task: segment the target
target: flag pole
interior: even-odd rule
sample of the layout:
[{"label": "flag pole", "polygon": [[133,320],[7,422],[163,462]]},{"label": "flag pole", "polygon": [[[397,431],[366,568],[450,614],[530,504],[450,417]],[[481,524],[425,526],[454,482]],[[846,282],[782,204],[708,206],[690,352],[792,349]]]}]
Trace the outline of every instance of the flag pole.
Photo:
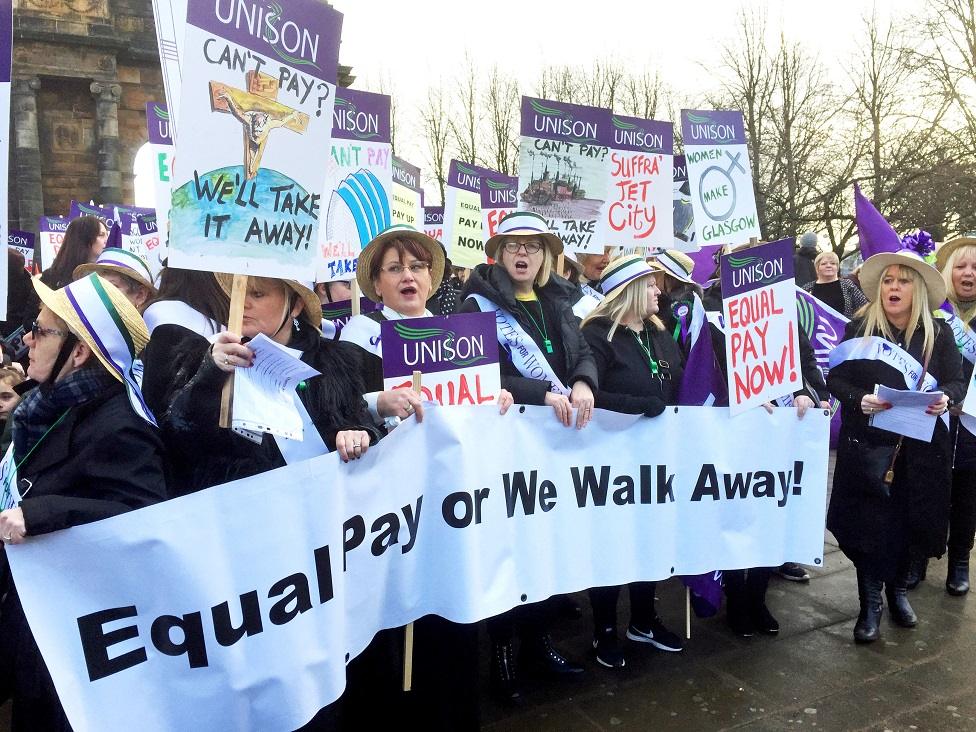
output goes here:
[{"label": "flag pole", "polygon": [[[404,646],[403,673],[403,691],[410,691],[412,687],[413,654],[414,642],[414,623],[412,622],[405,625]],[[412,375],[412,388],[415,393],[420,394],[421,390],[421,371],[415,370]],[[354,290],[355,300],[353,301],[358,303],[358,292]]]}]

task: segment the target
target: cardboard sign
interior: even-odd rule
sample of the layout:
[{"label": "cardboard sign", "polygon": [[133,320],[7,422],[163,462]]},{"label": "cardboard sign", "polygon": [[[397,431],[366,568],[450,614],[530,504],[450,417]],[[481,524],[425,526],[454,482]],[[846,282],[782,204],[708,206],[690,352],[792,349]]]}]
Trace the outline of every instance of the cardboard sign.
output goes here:
[{"label": "cardboard sign", "polygon": [[9,248],[15,249],[23,255],[25,259],[25,270],[29,273],[34,274],[34,264],[35,244],[36,238],[33,233],[12,229],[9,231],[7,239]]},{"label": "cardboard sign", "polygon": [[62,216],[40,216],[39,221],[39,227],[37,253],[40,257],[39,267],[42,271],[50,267],[55,259],[63,241],[64,235],[70,221]]},{"label": "cardboard sign", "polygon": [[421,185],[420,169],[406,161],[392,156],[391,223],[396,224],[407,224],[419,230],[423,230],[424,222],[423,191]]},{"label": "cardboard sign", "polygon": [[318,0],[291,0],[286,4],[272,3],[270,11],[250,0],[233,3],[215,3],[210,0],[189,0],[182,68],[183,83],[179,113],[179,153],[176,159],[170,219],[170,265],[182,268],[313,281],[319,252],[319,225],[324,213],[323,193],[330,146],[342,15]]},{"label": "cardboard sign", "polygon": [[499,223],[503,217],[517,210],[518,178],[499,175],[482,177],[481,194],[482,227],[485,242],[495,234]]},{"label": "cardboard sign", "polygon": [[799,359],[793,264],[793,239],[785,239],[725,255],[721,259],[721,276],[727,357],[729,402],[732,415],[736,415],[756,405],[798,390],[803,384]]},{"label": "cardboard sign", "polygon": [[[149,102],[146,106],[147,123],[152,160],[156,218],[164,232],[168,231],[172,192],[172,170],[174,159],[173,130],[171,117],[166,106],[155,102]],[[159,260],[165,258],[165,253],[161,253]],[[165,246],[165,238],[161,241]]]},{"label": "cardboard sign", "polygon": [[629,251],[643,251],[671,248],[673,239],[672,210],[673,186],[673,128],[672,123],[611,115],[611,148],[609,156],[609,188],[606,201],[601,209],[601,235],[605,243],[620,246]]},{"label": "cardboard sign", "polygon": [[495,317],[490,313],[471,313],[446,317],[416,318],[405,320],[386,320],[381,323],[381,340],[383,344],[384,389],[411,388],[413,371],[422,371],[422,398],[446,405],[474,405],[495,402],[501,389]]},{"label": "cardboard sign", "polygon": [[597,229],[608,193],[611,114],[609,110],[538,99],[522,96],[519,189],[519,209],[533,211],[546,218],[552,231],[558,234],[569,251],[579,253],[602,253],[605,244]]},{"label": "cardboard sign", "polygon": [[444,206],[424,206],[423,232],[437,241],[444,242]]},{"label": "cardboard sign", "polygon": [[[0,0],[0,181],[8,182],[10,139],[12,47],[12,0]],[[0,264],[0,319],[5,319],[7,312],[7,298],[8,266],[7,257],[2,257]],[[0,242],[8,238],[8,204],[7,195],[2,195],[0,199]]]},{"label": "cardboard sign", "polygon": [[712,243],[741,244],[761,236],[742,114],[737,111],[711,111],[681,110],[681,121],[689,185],[693,208],[696,231],[700,245]]},{"label": "cardboard sign", "polygon": [[482,227],[481,196],[481,178],[501,175],[496,172],[479,166],[467,164],[456,160],[451,160],[444,194],[444,236],[442,240],[447,250],[447,255],[454,266],[472,268],[486,261],[484,246],[485,237]]},{"label": "cardboard sign", "polygon": [[331,153],[327,167],[326,197],[327,201],[319,239],[320,253],[315,281],[321,282],[354,279],[359,254],[365,245],[392,224],[390,200],[392,183],[392,168],[390,138],[390,96],[345,89],[338,89],[333,114]]},{"label": "cardboard sign", "polygon": [[672,202],[674,237],[673,247],[679,251],[690,252],[699,251],[700,247],[697,240],[694,224],[694,216],[687,171],[686,159],[684,155],[678,155],[673,157],[673,175]]},{"label": "cardboard sign", "polygon": [[[335,336],[337,339],[342,329],[352,316],[352,311],[351,300],[345,300],[328,303],[322,305],[322,319],[331,322],[335,330]],[[361,314],[366,314],[381,309],[380,305],[364,297],[360,297],[360,310]]]}]

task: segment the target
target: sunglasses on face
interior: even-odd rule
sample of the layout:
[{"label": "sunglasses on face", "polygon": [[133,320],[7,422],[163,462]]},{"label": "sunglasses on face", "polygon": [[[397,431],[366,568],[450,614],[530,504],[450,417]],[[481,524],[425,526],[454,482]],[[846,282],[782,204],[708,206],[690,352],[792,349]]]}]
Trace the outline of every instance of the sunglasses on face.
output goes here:
[{"label": "sunglasses on face", "polygon": [[31,325],[31,335],[35,340],[43,336],[52,335],[61,337],[65,337],[69,335],[67,332],[56,329],[44,327],[39,324],[37,320],[34,320]]}]

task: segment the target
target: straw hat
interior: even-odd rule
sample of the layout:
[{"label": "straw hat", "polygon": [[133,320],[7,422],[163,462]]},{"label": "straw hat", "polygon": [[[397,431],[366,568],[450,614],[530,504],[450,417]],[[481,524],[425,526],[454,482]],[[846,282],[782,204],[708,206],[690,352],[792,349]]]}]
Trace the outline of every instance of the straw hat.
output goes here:
[{"label": "straw hat", "polygon": [[[269,278],[280,282],[299,296],[303,303],[303,311],[309,323],[319,330],[321,329],[322,314],[321,301],[310,285],[294,280],[275,278]],[[223,273],[214,273],[215,278],[223,291],[230,297],[231,293],[234,275]]]},{"label": "straw hat", "polygon": [[888,267],[895,265],[911,268],[921,276],[926,285],[929,309],[934,310],[939,309],[946,299],[946,288],[943,278],[935,268],[927,263],[916,253],[910,250],[904,249],[896,252],[882,252],[869,257],[862,266],[859,275],[859,280],[866,296],[873,302],[878,296],[881,278]]},{"label": "straw hat", "polygon": [[611,301],[623,291],[625,286],[634,280],[653,275],[654,271],[641,255],[627,255],[611,261],[603,271],[599,284],[599,289],[604,295],[603,302],[607,303]]},{"label": "straw hat", "polygon": [[537,213],[526,211],[517,211],[504,216],[499,223],[495,235],[489,238],[485,245],[485,252],[488,257],[495,259],[497,251],[503,240],[513,237],[536,237],[543,241],[554,257],[563,252],[563,243],[559,237],[551,232],[544,218]]},{"label": "straw hat", "polygon": [[438,290],[443,279],[445,266],[445,254],[441,244],[429,236],[406,224],[398,224],[389,227],[369,242],[359,255],[356,272],[357,281],[363,294],[375,303],[381,302],[370,276],[370,272],[373,259],[381,252],[388,241],[398,238],[411,240],[423,246],[430,254],[432,259],[431,274],[431,296]]},{"label": "straw hat", "polygon": [[115,272],[131,279],[148,289],[151,297],[156,294],[156,290],[152,283],[153,278],[148,264],[136,254],[120,248],[105,248],[94,263],[81,264],[73,270],[73,279],[79,279],[93,272],[100,273]]},{"label": "straw hat", "polygon": [[694,260],[685,253],[672,249],[657,253],[654,257],[648,260],[648,264],[653,268],[671,276],[679,281],[690,284],[695,284],[692,276],[695,266]]},{"label": "straw hat", "polygon": [[955,250],[963,246],[976,246],[976,237],[968,236],[964,236],[952,240],[942,245],[936,252],[936,267],[941,272],[945,267],[949,257]]}]

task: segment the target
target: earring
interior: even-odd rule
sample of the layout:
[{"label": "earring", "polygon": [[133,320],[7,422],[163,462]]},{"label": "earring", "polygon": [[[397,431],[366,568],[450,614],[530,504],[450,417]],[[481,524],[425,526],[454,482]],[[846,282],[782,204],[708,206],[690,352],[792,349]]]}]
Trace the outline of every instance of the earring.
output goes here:
[{"label": "earring", "polygon": [[300,323],[298,319],[297,318],[293,318],[293,326],[295,331],[300,331]]}]

